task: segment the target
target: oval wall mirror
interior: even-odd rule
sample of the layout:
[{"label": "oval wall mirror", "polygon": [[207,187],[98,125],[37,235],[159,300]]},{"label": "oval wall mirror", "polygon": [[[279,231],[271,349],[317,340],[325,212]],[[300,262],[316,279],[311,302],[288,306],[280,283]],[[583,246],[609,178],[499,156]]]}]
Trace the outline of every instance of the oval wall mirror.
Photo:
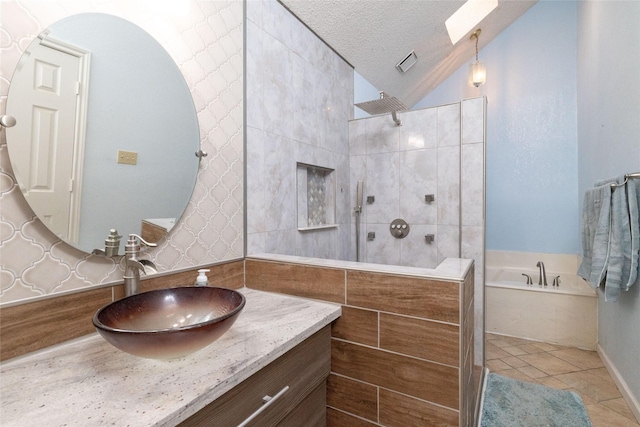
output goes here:
[{"label": "oval wall mirror", "polygon": [[104,248],[104,241],[112,228],[124,236],[131,233],[141,234],[152,241],[158,241],[181,216],[189,201],[196,181],[199,159],[195,154],[200,144],[198,121],[190,91],[178,67],[160,44],[142,29],[126,20],[106,14],[91,13],[70,16],[53,24],[31,43],[18,63],[9,88],[6,112],[16,118],[17,125],[6,129],[7,145],[16,180],[30,206],[46,226],[64,241],[85,252]]}]

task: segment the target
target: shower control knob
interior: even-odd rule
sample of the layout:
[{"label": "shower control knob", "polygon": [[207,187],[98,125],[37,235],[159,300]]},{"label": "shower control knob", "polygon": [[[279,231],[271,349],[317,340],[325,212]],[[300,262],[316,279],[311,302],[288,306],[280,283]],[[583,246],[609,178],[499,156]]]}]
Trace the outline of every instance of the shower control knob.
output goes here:
[{"label": "shower control knob", "polygon": [[390,225],[390,232],[393,237],[398,238],[404,238],[409,234],[410,228],[408,223],[402,219],[394,219]]}]

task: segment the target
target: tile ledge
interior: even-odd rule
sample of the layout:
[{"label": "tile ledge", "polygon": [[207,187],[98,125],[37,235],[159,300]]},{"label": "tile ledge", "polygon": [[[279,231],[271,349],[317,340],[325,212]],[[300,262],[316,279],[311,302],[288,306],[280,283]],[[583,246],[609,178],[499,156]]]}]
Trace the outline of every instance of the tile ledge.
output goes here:
[{"label": "tile ledge", "polygon": [[392,265],[368,263],[296,256],[267,253],[259,253],[246,256],[246,260],[254,260],[275,261],[312,266],[372,272],[394,274],[398,275],[456,281],[463,281],[474,262],[472,259],[455,258],[447,258],[434,269]]}]

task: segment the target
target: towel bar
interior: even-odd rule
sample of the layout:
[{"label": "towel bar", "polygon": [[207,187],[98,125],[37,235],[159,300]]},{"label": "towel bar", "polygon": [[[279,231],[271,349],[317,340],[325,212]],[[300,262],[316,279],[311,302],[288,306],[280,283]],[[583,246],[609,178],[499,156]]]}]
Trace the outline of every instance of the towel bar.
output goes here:
[{"label": "towel bar", "polygon": [[633,173],[625,174],[624,177],[625,177],[624,181],[620,184],[618,184],[614,183],[610,185],[612,189],[618,187],[624,186],[628,181],[631,177],[631,179],[636,178],[640,178],[640,172],[635,172],[637,173]]}]

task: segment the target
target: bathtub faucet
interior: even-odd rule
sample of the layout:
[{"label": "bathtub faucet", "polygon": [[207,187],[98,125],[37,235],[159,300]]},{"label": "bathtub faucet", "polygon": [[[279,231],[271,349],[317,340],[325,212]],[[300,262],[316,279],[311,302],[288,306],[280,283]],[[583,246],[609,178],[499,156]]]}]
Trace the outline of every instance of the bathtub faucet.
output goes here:
[{"label": "bathtub faucet", "polygon": [[539,269],[539,273],[540,275],[538,285],[543,286],[541,285],[545,286],[549,285],[547,283],[545,267],[543,262],[542,261],[538,261],[536,265]]}]

